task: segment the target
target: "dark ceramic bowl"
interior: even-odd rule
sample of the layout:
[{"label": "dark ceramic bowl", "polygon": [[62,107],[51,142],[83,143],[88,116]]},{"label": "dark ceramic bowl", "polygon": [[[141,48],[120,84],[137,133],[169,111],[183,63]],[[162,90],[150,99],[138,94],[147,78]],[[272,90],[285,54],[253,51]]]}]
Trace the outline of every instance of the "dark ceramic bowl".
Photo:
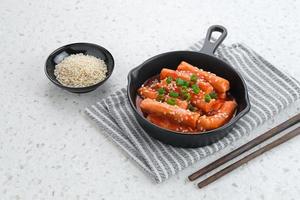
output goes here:
[{"label": "dark ceramic bowl", "polygon": [[[225,28],[221,26],[212,26],[208,31],[203,47],[200,52],[186,51],[177,51],[164,53],[151,58],[129,72],[128,77],[128,83],[127,90],[128,98],[138,122],[149,135],[165,143],[178,147],[192,148],[199,147],[211,144],[225,137],[230,131],[238,120],[250,110],[250,105],[247,87],[243,78],[239,72],[234,69],[231,65],[213,56],[214,52],[224,39],[226,36],[227,32]],[[165,67],[175,69],[181,61],[185,61],[195,66],[199,66],[204,70],[209,71],[230,81],[230,94],[234,97],[238,104],[235,116],[226,124],[219,128],[205,132],[198,132],[191,134],[186,134],[162,128],[148,121],[139,110],[137,110],[136,105],[137,89],[148,79],[160,73],[161,69]],[[211,35],[214,30],[223,33],[215,43],[210,42]]]},{"label": "dark ceramic bowl", "polygon": [[[114,67],[114,60],[110,52],[104,48],[98,45],[89,43],[72,43],[74,44],[69,44],[61,47],[56,50],[50,54],[46,61],[45,66],[45,72],[47,76],[50,80],[52,82],[59,87],[71,92],[76,93],[84,93],[89,92],[94,90],[105,82],[111,75],[113,71]],[[107,67],[107,71],[106,78],[102,81],[93,85],[86,87],[70,87],[62,85],[56,78],[54,74],[54,70],[56,65],[62,61],[65,57],[67,57],[72,54],[77,54],[80,53],[93,56],[103,60],[106,63]]]}]

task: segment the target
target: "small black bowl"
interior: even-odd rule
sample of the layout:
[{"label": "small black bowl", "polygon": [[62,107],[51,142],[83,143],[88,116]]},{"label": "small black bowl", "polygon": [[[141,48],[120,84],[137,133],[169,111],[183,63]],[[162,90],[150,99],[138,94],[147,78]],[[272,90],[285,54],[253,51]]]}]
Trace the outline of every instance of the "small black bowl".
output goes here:
[{"label": "small black bowl", "polygon": [[[45,72],[47,76],[50,80],[52,82],[59,87],[74,93],[84,93],[89,92],[94,90],[105,82],[111,75],[113,71],[114,67],[114,60],[110,52],[104,48],[98,45],[89,43],[72,43],[74,44],[69,44],[61,47],[52,52],[47,59],[45,65]],[[90,55],[98,58],[103,60],[106,63],[107,67],[107,71],[106,78],[100,82],[96,84],[86,87],[70,87],[62,85],[56,78],[54,74],[54,70],[56,65],[62,61],[65,57],[67,57],[72,54],[78,54],[81,53],[85,55]]]}]

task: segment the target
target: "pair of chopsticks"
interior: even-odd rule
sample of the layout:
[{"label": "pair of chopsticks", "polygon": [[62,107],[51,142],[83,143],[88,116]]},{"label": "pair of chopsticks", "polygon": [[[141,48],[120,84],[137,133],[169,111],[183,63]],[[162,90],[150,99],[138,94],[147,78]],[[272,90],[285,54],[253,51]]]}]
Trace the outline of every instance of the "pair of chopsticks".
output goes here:
[{"label": "pair of chopsticks", "polygon": [[[192,174],[188,177],[191,182],[224,164],[258,145],[271,138],[288,128],[296,124],[300,121],[300,113],[295,116],[291,118],[279,125],[275,127],[263,134],[257,137],[245,144],[233,151],[220,158],[208,165]],[[222,177],[237,168],[249,161],[257,157],[267,151],[287,141],[300,134],[300,127],[295,129],[277,139],[270,143],[257,150],[241,159],[214,174],[202,181],[198,183],[198,188],[202,188]]]}]

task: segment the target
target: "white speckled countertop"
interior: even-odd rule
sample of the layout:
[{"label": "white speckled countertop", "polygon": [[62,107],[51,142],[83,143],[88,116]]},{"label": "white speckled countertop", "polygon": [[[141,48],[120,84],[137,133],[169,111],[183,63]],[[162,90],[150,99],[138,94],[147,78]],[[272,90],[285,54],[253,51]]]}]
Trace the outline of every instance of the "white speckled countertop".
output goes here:
[{"label": "white speckled countertop", "polygon": [[[244,42],[261,54],[270,61],[300,80],[300,22],[300,1],[261,1],[257,0],[239,1],[196,0],[150,1],[128,1],[64,0],[32,1],[0,0],[0,67],[1,71],[0,88],[0,196],[0,200],[17,199],[71,199],[81,200],[106,199],[189,199],[241,199],[276,199],[295,200],[300,198],[300,136],[287,143],[263,155],[202,190],[198,190],[195,183],[188,182],[186,177],[195,170],[248,140],[299,112],[300,108],[299,102],[291,106],[277,117],[256,130],[252,135],[244,138],[237,143],[185,170],[161,184],[155,184],[142,172],[113,144],[85,117],[83,111],[85,107],[106,96],[112,91],[125,85],[127,72],[149,57],[165,51],[180,49],[184,49],[204,36],[208,27],[213,24],[221,24],[228,28],[229,33],[225,43]],[[44,63],[47,56],[55,49],[65,44],[84,41],[100,44],[110,50],[116,61],[115,70],[111,78],[101,88],[88,94],[76,95],[62,90],[50,83],[44,74]]]}]

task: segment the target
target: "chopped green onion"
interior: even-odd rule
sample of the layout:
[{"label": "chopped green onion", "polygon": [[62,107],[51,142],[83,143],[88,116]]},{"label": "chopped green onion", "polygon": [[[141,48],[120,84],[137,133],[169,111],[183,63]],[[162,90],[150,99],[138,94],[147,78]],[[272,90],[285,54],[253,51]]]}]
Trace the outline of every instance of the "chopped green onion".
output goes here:
[{"label": "chopped green onion", "polygon": [[173,79],[172,77],[167,77],[166,81],[168,85],[169,84],[170,84]]},{"label": "chopped green onion", "polygon": [[167,101],[167,104],[171,105],[175,105],[176,103],[176,99],[172,98],[168,98],[170,99],[167,99],[166,103]]},{"label": "chopped green onion", "polygon": [[193,84],[195,85],[192,85],[193,92],[196,94],[199,94],[200,90],[200,89],[197,84]]},{"label": "chopped green onion", "polygon": [[159,94],[156,99],[158,101],[163,101],[164,99],[164,95],[163,94]]},{"label": "chopped green onion", "polygon": [[205,100],[205,102],[209,103],[211,100],[211,96],[209,94],[205,94],[204,98]]},{"label": "chopped green onion", "polygon": [[190,79],[192,82],[196,82],[197,80],[197,76],[194,74],[192,74],[190,78]]},{"label": "chopped green onion", "polygon": [[179,95],[178,93],[174,91],[170,91],[169,96],[177,98]]},{"label": "chopped green onion", "polygon": [[185,81],[184,80],[184,85],[182,85],[188,87],[189,86],[189,82]]},{"label": "chopped green onion", "polygon": [[187,91],[188,86],[187,88],[187,86],[182,86],[181,89],[185,91]]},{"label": "chopped green onion", "polygon": [[176,81],[177,86],[184,86],[188,87],[189,85],[190,84],[186,81],[180,78],[177,78]]},{"label": "chopped green onion", "polygon": [[196,111],[196,108],[190,104],[188,104],[188,109],[191,111]]},{"label": "chopped green onion", "polygon": [[188,93],[189,92],[185,89],[181,89],[181,91],[180,91],[182,96]]},{"label": "chopped green onion", "polygon": [[218,95],[216,94],[218,93],[212,92],[209,94],[212,99],[217,99]]},{"label": "chopped green onion", "polygon": [[159,95],[161,95],[165,94],[165,89],[164,88],[160,88],[157,90]]},{"label": "chopped green onion", "polygon": [[182,78],[177,78],[176,80],[176,84],[179,86],[183,86],[184,84],[184,80],[180,79]]},{"label": "chopped green onion", "polygon": [[185,100],[189,101],[191,99],[191,95],[188,93],[187,93],[183,94],[184,101]]},{"label": "chopped green onion", "polygon": [[191,97],[189,93],[188,92],[187,87],[182,87],[181,90],[181,96],[183,99],[188,101],[188,99],[189,101]]}]

